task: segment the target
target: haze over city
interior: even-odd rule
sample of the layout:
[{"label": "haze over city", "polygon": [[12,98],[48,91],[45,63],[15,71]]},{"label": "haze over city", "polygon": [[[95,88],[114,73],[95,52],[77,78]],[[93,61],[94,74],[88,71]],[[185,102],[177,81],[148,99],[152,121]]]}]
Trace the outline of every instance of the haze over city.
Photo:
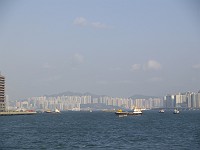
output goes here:
[{"label": "haze over city", "polygon": [[190,91],[198,91],[200,88],[200,58],[200,4],[198,0],[170,0],[166,1],[150,0],[108,0],[86,0],[82,1],[74,0],[61,0],[57,1],[53,0],[34,0],[30,1],[20,0],[16,1],[6,0],[1,0],[0,5],[0,73],[6,77],[6,92],[10,100],[35,96],[60,93],[66,91],[83,92],[90,92],[96,94],[103,94],[112,96],[127,97],[138,94],[157,96],[163,96],[168,93],[172,93]]}]

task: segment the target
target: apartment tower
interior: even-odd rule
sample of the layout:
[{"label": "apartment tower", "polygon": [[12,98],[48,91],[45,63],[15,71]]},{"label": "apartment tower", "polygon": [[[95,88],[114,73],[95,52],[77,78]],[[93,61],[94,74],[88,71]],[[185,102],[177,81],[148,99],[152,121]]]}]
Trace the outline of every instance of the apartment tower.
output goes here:
[{"label": "apartment tower", "polygon": [[6,110],[5,105],[5,77],[0,74],[0,112],[4,112]]}]

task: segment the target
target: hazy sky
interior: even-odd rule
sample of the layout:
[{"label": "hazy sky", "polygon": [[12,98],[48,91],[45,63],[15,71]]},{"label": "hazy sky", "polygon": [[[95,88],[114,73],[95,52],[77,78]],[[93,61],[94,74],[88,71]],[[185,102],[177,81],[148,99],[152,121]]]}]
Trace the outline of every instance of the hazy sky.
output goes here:
[{"label": "hazy sky", "polygon": [[90,92],[96,94],[106,94],[112,96],[128,97],[136,94],[140,94],[162,96],[168,93],[191,91],[197,92],[200,88],[200,2],[196,0],[92,0],[20,0],[16,1],[10,0],[0,0],[0,73],[6,77],[6,90],[10,99],[24,98],[34,96],[38,96],[46,94],[53,94],[66,91],[83,92]]}]

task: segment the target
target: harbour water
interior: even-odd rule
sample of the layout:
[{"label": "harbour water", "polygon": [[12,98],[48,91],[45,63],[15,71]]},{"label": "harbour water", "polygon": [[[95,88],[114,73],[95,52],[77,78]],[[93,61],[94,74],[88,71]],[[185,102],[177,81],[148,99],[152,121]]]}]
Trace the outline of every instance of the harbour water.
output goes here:
[{"label": "harbour water", "polygon": [[151,150],[160,149],[164,150],[173,149],[185,149],[200,150],[200,111],[183,111],[179,114],[175,114],[171,111],[165,111],[165,113],[158,113],[158,111],[144,111],[143,116],[129,116],[120,118],[111,112],[63,112],[59,114],[41,114],[17,116],[0,116],[0,150],[25,149],[71,149],[111,149],[146,149]]}]

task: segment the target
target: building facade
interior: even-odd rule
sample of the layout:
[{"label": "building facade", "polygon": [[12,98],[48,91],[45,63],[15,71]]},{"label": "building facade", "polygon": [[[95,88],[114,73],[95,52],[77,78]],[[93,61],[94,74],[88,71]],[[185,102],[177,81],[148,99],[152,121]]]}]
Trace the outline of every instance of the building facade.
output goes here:
[{"label": "building facade", "polygon": [[6,111],[5,104],[5,77],[0,74],[0,112]]}]

